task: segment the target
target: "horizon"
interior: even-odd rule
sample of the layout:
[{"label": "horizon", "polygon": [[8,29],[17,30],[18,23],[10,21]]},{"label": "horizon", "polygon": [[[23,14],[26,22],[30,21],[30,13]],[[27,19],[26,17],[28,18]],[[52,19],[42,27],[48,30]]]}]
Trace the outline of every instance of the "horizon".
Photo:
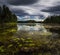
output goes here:
[{"label": "horizon", "polygon": [[22,16],[17,16],[17,20],[20,21],[26,21],[30,20],[39,21],[44,21],[44,18],[46,18],[39,15],[20,15]]}]

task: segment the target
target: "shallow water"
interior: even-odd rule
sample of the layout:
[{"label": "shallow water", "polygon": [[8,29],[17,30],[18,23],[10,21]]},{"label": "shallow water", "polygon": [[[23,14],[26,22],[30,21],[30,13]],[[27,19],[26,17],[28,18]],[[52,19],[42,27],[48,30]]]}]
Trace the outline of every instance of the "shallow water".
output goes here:
[{"label": "shallow water", "polygon": [[34,23],[19,23],[16,25],[7,25],[7,24],[0,26],[0,54],[3,55],[4,55],[5,52],[7,54],[5,55],[10,55],[8,54],[13,55],[20,55],[18,54],[25,55],[60,55],[60,26],[58,25],[53,25],[55,24],[52,25],[48,24]]}]

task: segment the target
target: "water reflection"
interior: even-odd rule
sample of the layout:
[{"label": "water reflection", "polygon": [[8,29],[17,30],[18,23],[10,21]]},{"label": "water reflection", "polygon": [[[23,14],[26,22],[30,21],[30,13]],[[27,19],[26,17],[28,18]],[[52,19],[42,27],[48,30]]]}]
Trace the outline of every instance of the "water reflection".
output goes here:
[{"label": "water reflection", "polygon": [[28,33],[35,35],[34,34],[40,35],[38,34],[43,35],[51,35],[52,33],[47,30],[43,25],[44,24],[36,23],[22,23],[24,24],[20,23],[16,26],[18,27],[18,31],[22,31],[20,32],[25,31],[26,31],[28,35]]},{"label": "water reflection", "polygon": [[16,26],[18,26],[18,30],[20,30],[25,31],[23,30],[28,31],[42,31],[40,32],[44,31],[42,32],[47,32],[47,31],[42,24],[38,24],[37,22],[37,24],[35,23],[34,27],[31,23],[30,25],[26,23],[22,25],[21,24],[21,23]]}]

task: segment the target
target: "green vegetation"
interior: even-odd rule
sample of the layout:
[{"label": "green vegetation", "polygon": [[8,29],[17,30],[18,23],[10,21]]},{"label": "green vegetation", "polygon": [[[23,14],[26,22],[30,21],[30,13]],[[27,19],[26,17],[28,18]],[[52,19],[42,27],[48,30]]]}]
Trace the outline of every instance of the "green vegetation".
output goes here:
[{"label": "green vegetation", "polygon": [[60,16],[53,16],[46,18],[44,22],[45,23],[55,23],[59,24],[60,22]]},{"label": "green vegetation", "polygon": [[[10,27],[8,28],[1,28],[0,31],[0,55],[55,55],[56,53],[56,55],[60,54],[60,35],[56,35],[58,36],[56,37],[57,36],[47,35],[48,36],[42,35],[34,35],[28,34],[30,33],[25,31],[21,31],[15,32],[17,31],[17,27],[12,25],[12,26],[7,25],[9,26],[5,25],[5,27]],[[50,29],[49,28],[50,31],[55,32],[56,32],[55,30],[54,28],[54,30]],[[60,34],[59,29],[57,29],[56,28],[58,34],[59,33]],[[53,35],[54,35],[54,34],[53,33]]]},{"label": "green vegetation", "polygon": [[[57,55],[57,54],[60,54],[60,39],[59,38],[56,38],[56,39],[49,39],[47,38],[46,40],[44,39],[41,40],[41,39],[40,40],[34,40],[32,38],[23,38],[21,37],[21,38],[13,38],[9,40],[6,40],[5,42],[0,42],[1,45],[0,45],[0,55],[18,55],[18,52],[19,54],[24,54],[24,55],[26,54],[26,55],[29,54],[29,55],[33,55],[33,54],[35,55],[35,54],[40,55],[41,54],[41,55],[55,55],[55,54]],[[45,41],[44,40],[45,40]]]},{"label": "green vegetation", "polygon": [[15,14],[12,13],[9,9],[9,8],[4,5],[3,6],[2,8],[0,5],[0,24],[7,23],[12,23],[13,21],[13,23],[17,22],[17,18]]}]

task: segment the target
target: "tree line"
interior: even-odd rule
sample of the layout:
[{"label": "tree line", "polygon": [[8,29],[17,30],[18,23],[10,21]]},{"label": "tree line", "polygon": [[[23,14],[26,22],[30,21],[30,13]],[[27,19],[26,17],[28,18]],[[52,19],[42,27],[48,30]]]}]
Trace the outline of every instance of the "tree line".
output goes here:
[{"label": "tree line", "polygon": [[58,16],[54,15],[54,16],[47,17],[44,21],[44,23],[60,23],[60,16]]},{"label": "tree line", "polygon": [[4,6],[0,6],[0,23],[5,23],[16,22],[17,20],[17,19],[16,15],[11,12],[7,6],[3,5]]}]

